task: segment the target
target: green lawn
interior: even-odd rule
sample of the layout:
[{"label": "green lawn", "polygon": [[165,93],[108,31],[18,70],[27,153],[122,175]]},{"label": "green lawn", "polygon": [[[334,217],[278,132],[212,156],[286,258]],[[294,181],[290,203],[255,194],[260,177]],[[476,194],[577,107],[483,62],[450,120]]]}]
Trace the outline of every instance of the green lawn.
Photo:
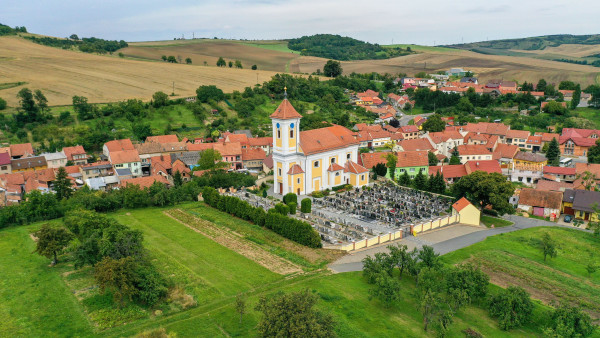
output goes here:
[{"label": "green lawn", "polygon": [[503,227],[512,225],[515,223],[506,220],[495,217],[483,215],[482,214],[481,219],[482,223],[488,227],[494,226],[495,227]]},{"label": "green lawn", "polygon": [[[53,268],[48,266],[48,260],[31,253],[35,246],[28,233],[38,228],[40,224],[0,230],[0,269],[3,273],[0,295],[0,332],[13,336],[100,336],[123,337],[162,327],[180,337],[256,336],[255,327],[261,315],[253,310],[260,296],[275,292],[308,289],[320,296],[318,308],[332,314],[336,322],[336,331],[339,337],[427,337],[433,334],[422,331],[422,319],[414,293],[414,280],[406,276],[402,282],[404,292],[401,301],[386,309],[378,300],[370,300],[368,294],[369,286],[358,272],[333,275],[324,270],[314,270],[330,257],[297,250],[282,238],[263,229],[225,214],[199,203],[188,203],[177,207],[196,216],[213,222],[216,226],[235,231],[247,239],[304,267],[307,273],[287,278],[273,273],[250,260],[212,241],[163,214],[161,208],[125,210],[112,214],[117,220],[144,233],[144,242],[154,263],[169,278],[199,300],[196,307],[182,311],[161,307],[163,315],[155,315],[154,310],[129,307],[119,311],[102,305],[109,300],[93,291],[79,302],[73,291],[89,288],[92,283],[90,268],[68,274],[72,269],[67,260]],[[568,300],[578,302],[590,309],[596,309],[600,299],[600,274],[588,278],[583,265],[590,253],[597,251],[600,240],[587,233],[561,228],[535,228],[493,237],[475,245],[444,256],[444,260],[451,264],[470,259],[488,269],[494,268],[494,278],[502,272],[527,277],[527,283],[551,295],[562,294]],[[462,330],[472,328],[487,337],[538,337],[547,307],[536,303],[533,322],[521,329],[508,332],[498,331],[496,321],[488,317],[487,312],[476,304],[460,311],[455,317],[449,333],[449,337],[463,337]],[[545,263],[538,250],[531,247],[530,242],[544,231],[551,231],[553,238],[562,240],[559,256]],[[241,325],[233,306],[237,293],[244,293],[248,300],[248,311]],[[93,328],[97,321],[103,324],[103,329]],[[493,285],[490,292],[496,292],[500,289]],[[110,320],[117,324],[110,329]]]},{"label": "green lawn", "polygon": [[[527,229],[505,234],[497,235],[471,246],[445,255],[444,259],[449,263],[453,264],[465,261],[471,261],[482,266],[492,277],[492,282],[502,285],[518,284],[525,288],[536,297],[541,298],[547,302],[554,301],[564,301],[580,305],[589,311],[596,319],[600,319],[600,272],[589,276],[586,270],[587,263],[591,260],[600,265],[600,238],[589,233],[571,229],[555,227],[540,227]],[[539,245],[542,234],[548,232],[557,243],[558,247],[558,254],[556,258],[548,258],[545,263]]]},{"label": "green lawn", "polygon": [[600,111],[599,109],[591,108],[587,107],[589,108],[578,108],[574,111],[579,114],[579,116],[588,120],[594,123],[596,127],[596,128],[600,128]]}]

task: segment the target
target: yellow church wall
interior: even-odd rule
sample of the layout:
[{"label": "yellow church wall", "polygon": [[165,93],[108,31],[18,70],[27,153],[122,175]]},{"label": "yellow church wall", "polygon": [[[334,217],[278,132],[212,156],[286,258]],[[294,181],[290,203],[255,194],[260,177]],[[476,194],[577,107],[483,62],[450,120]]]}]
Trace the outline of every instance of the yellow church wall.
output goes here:
[{"label": "yellow church wall", "polygon": [[304,191],[304,174],[297,174],[295,175],[289,175],[288,179],[292,182],[292,188],[294,193],[298,194],[298,188],[302,194]]},{"label": "yellow church wall", "polygon": [[[277,170],[278,168],[277,172],[279,172],[279,169],[282,169],[283,165],[282,167],[282,162],[278,162],[276,163],[277,165]],[[282,182],[282,178],[284,173],[283,174],[283,169],[282,171],[282,175],[277,175],[277,180],[278,182]]]},{"label": "yellow church wall", "polygon": [[341,184],[341,174],[339,175],[334,177],[334,185],[336,186]]}]

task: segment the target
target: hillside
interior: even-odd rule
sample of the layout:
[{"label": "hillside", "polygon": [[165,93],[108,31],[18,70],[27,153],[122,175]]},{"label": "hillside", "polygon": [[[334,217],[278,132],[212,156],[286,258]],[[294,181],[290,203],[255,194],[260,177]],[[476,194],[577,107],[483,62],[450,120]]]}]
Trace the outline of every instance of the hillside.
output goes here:
[{"label": "hillside", "polygon": [[[71,51],[40,45],[15,36],[2,36],[0,40],[0,96],[6,100],[11,107],[18,104],[16,93],[24,86],[34,89],[41,89],[47,97],[50,105],[63,105],[72,103],[72,96],[79,95],[87,97],[90,102],[112,102],[132,98],[148,100],[155,91],[171,92],[175,81],[175,93],[179,96],[192,96],[200,85],[215,85],[227,92],[242,90],[247,86],[252,86],[270,79],[276,72],[261,70],[219,68],[196,65],[174,64],[163,62],[151,62],[127,59],[116,56],[105,56]],[[26,82],[13,88],[6,83]]]},{"label": "hillside", "polygon": [[485,41],[462,44],[447,45],[447,47],[469,50],[484,48],[511,50],[541,50],[550,47],[556,47],[567,44],[590,45],[600,45],[600,34],[590,35],[577,35],[561,34],[559,35],[550,35],[533,37]]},{"label": "hillside", "polygon": [[[378,72],[395,74],[404,73],[411,75],[421,71],[434,72],[456,67],[460,67],[474,71],[482,81],[497,78],[501,78],[521,81],[536,82],[541,78],[557,83],[563,80],[569,80],[579,82],[584,86],[600,81],[600,68],[532,58],[525,53],[519,57],[507,55],[487,55],[459,49],[408,45],[395,45],[382,47],[400,47],[404,49],[408,47],[418,53],[389,59],[371,60],[340,61],[345,74],[353,72],[362,73]],[[162,55],[179,55],[183,58],[190,56],[195,64],[206,60],[209,66],[214,66],[219,56],[224,57],[227,61],[239,59],[246,69],[249,65],[257,64],[259,70],[284,71],[295,73],[312,73],[322,68],[328,59],[319,57],[294,54],[287,48],[286,41],[248,41],[197,39],[187,40],[131,43],[128,48],[122,50],[128,57],[155,60],[159,60]]]},{"label": "hillside", "polygon": [[310,36],[304,36],[300,38],[292,39],[288,40],[288,48],[301,53],[300,55],[321,57],[330,59],[341,60],[362,60],[385,59],[405,55],[412,54],[411,51],[397,47],[384,47],[378,44],[373,44],[348,37],[343,37],[339,35],[325,34],[319,34]]}]

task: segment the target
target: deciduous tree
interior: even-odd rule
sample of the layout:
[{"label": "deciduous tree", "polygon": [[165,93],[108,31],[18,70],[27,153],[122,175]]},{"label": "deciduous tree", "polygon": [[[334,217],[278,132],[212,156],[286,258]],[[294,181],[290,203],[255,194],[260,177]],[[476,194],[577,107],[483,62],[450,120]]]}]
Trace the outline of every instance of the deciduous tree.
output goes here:
[{"label": "deciduous tree", "polygon": [[428,117],[426,121],[424,122],[422,126],[423,130],[431,132],[439,132],[445,130],[446,123],[442,120],[440,115],[436,114],[433,115],[429,117]]},{"label": "deciduous tree", "polygon": [[557,254],[556,242],[551,238],[550,234],[546,232],[542,236],[542,238],[540,244],[540,248],[544,257],[544,262],[548,256],[551,258],[555,258]]},{"label": "deciduous tree", "polygon": [[94,271],[95,279],[101,291],[101,292],[110,291],[114,298],[115,302],[122,306],[125,299],[130,300],[130,302],[138,291],[135,285],[136,281],[136,265],[134,257],[126,257],[118,259],[114,259],[110,257],[106,257],[96,265]]},{"label": "deciduous tree", "polygon": [[508,201],[514,192],[514,188],[511,183],[507,181],[505,177],[499,173],[489,173],[482,171],[476,171],[463,177],[451,187],[456,198],[465,197],[481,208],[491,205],[493,209],[503,214],[511,212],[513,209]]},{"label": "deciduous tree", "polygon": [[73,192],[71,179],[69,178],[67,173],[64,167],[60,167],[57,172],[55,181],[53,182],[52,187],[56,194],[57,199],[60,200],[69,198]]},{"label": "deciduous tree", "polygon": [[60,228],[52,227],[47,224],[45,224],[34,234],[37,239],[36,248],[35,252],[45,257],[53,259],[53,264],[57,264],[58,260],[57,256],[69,243],[72,240],[73,236],[69,231],[61,227]]},{"label": "deciduous tree", "polygon": [[225,167],[227,165],[225,162],[221,162],[222,157],[219,151],[212,149],[208,149],[200,152],[200,157],[198,161],[198,165],[197,170],[203,170],[212,169]]},{"label": "deciduous tree", "polygon": [[533,304],[528,293],[523,288],[512,286],[491,297],[489,305],[489,312],[492,317],[497,317],[499,321],[499,327],[503,330],[508,330],[519,327],[530,321],[533,310]]},{"label": "deciduous tree", "polygon": [[582,311],[579,307],[571,306],[567,304],[562,304],[553,310],[550,316],[550,325],[544,331],[544,335],[547,337],[559,337],[564,338],[587,337],[593,334],[596,328],[588,314]]},{"label": "deciduous tree", "polygon": [[385,156],[387,161],[386,165],[388,169],[388,172],[390,179],[394,180],[395,178],[395,174],[398,157],[392,152],[391,152]]},{"label": "deciduous tree", "polygon": [[226,65],[226,61],[222,58],[224,57],[219,57],[219,58],[216,64],[219,67],[225,67]]},{"label": "deciduous tree", "polygon": [[165,93],[161,91],[158,91],[153,94],[152,99],[152,103],[155,108],[166,106],[168,104],[169,100],[168,94]]},{"label": "deciduous tree", "polygon": [[332,60],[328,60],[324,66],[323,71],[324,75],[330,77],[337,77],[341,75],[343,71],[341,65],[342,64],[338,61]]},{"label": "deciduous tree", "polygon": [[436,166],[438,163],[438,159],[436,155],[432,152],[428,152],[428,158],[429,166]]},{"label": "deciduous tree", "polygon": [[238,294],[236,297],[235,307],[236,311],[240,316],[239,324],[240,323],[241,325],[243,317],[243,316],[246,312],[246,300],[243,296],[242,294]]}]

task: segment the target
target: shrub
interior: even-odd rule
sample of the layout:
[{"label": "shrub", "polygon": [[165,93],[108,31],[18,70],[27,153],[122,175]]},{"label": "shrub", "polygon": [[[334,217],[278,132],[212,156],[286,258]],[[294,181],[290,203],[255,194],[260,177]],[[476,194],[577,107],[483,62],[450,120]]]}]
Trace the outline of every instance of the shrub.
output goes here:
[{"label": "shrub", "polygon": [[485,214],[487,214],[493,216],[498,217],[499,215],[497,211],[492,209],[485,209],[485,208],[481,211]]},{"label": "shrub", "polygon": [[304,213],[311,213],[312,201],[308,198],[304,198],[301,202],[301,212]]},{"label": "shrub", "polygon": [[533,309],[533,304],[528,293],[523,288],[511,286],[496,295],[491,297],[489,308],[490,316],[499,318],[499,325],[502,330],[509,330],[513,328],[519,327],[530,320]]},{"label": "shrub", "polygon": [[294,193],[289,193],[283,196],[283,201],[287,206],[291,202],[297,203],[297,195]]},{"label": "shrub", "polygon": [[291,215],[295,215],[297,210],[297,203],[293,202],[290,202],[289,204],[288,202],[289,212]]},{"label": "shrub", "polygon": [[0,110],[2,110],[6,109],[7,105],[7,103],[4,99],[0,98]]},{"label": "shrub", "polygon": [[286,215],[290,213],[290,209],[289,206],[282,203],[275,204],[274,211],[283,215]]}]

